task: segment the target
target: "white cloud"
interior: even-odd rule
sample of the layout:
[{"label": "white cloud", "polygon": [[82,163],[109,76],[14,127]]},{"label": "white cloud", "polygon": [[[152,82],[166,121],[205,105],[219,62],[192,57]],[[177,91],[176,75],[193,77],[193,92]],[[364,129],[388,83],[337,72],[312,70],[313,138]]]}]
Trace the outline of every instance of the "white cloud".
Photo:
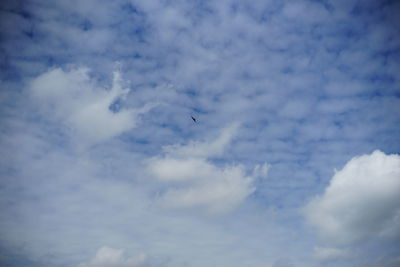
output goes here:
[{"label": "white cloud", "polygon": [[[174,188],[168,189],[162,199],[165,206],[173,208],[180,208],[203,207],[208,211],[212,213],[221,213],[229,211],[239,204],[249,195],[255,190],[251,184],[252,178],[245,176],[244,172],[240,166],[235,166],[222,168],[218,168],[213,165],[202,160],[198,162],[195,167],[191,164],[190,160],[181,160],[177,169],[177,173],[183,169],[187,170],[187,176],[193,178],[188,186],[184,186],[176,189]],[[208,171],[202,172],[202,166]]]},{"label": "white cloud", "polygon": [[314,250],[313,256],[316,260],[324,262],[331,261],[335,261],[339,260],[348,259],[352,257],[352,253],[348,250],[332,247],[315,247]]},{"label": "white cloud", "polygon": [[266,163],[265,163],[261,165],[256,165],[253,170],[253,177],[266,178],[268,175],[269,170],[271,166],[270,164]]},{"label": "white cloud", "polygon": [[97,88],[96,84],[88,75],[89,70],[85,68],[80,68],[67,71],[60,69],[54,69],[43,74],[32,81],[29,87],[32,96],[39,108],[45,116],[65,125],[73,138],[78,144],[89,145],[99,143],[116,136],[130,129],[135,127],[138,120],[138,115],[147,111],[152,105],[146,106],[141,109],[121,109],[114,112],[110,110],[110,106],[118,100],[123,100],[130,90],[122,88],[122,82],[120,73],[116,70],[113,74],[113,82],[110,90],[106,90],[102,88]]},{"label": "white cloud", "polygon": [[124,256],[124,250],[120,249],[115,249],[110,247],[104,246],[99,249],[93,259],[86,263],[82,263],[77,266],[80,267],[140,267],[147,266],[148,260],[146,254],[142,253],[139,254],[134,257],[130,257],[128,258]]},{"label": "white cloud", "polygon": [[376,151],[369,155],[365,155],[353,158],[346,164],[342,170],[336,172],[323,195],[315,198],[305,207],[305,213],[310,223],[314,225],[318,228],[322,238],[334,244],[350,244],[361,240],[377,238],[400,238],[400,155],[387,155],[380,151]]},{"label": "white cloud", "polygon": [[221,134],[216,140],[208,142],[203,142],[195,141],[185,145],[178,145],[166,146],[164,149],[167,154],[171,156],[182,158],[191,157],[202,158],[217,157],[222,155],[226,147],[230,142],[232,138],[236,132],[240,124],[236,123],[224,129]]},{"label": "white cloud", "polygon": [[[188,145],[170,146],[165,149],[166,153],[165,157],[158,157],[151,159],[148,163],[149,172],[160,181],[164,182],[166,186],[165,193],[160,196],[160,202],[164,207],[171,208],[201,208],[210,213],[216,214],[230,211],[238,205],[249,195],[254,192],[255,189],[252,184],[254,177],[247,176],[244,169],[241,165],[217,166],[209,161],[206,157],[220,155],[228,144],[238,125],[224,128],[221,134],[215,141],[207,142],[193,142]],[[258,175],[266,175],[266,166],[257,166],[254,172]]]}]

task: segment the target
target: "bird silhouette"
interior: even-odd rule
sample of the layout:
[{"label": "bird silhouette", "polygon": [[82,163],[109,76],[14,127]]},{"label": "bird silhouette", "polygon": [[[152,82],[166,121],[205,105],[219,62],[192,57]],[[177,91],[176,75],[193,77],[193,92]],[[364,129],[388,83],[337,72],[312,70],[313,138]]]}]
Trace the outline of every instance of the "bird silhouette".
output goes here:
[{"label": "bird silhouette", "polygon": [[196,117],[195,119],[192,115],[191,117],[192,119],[196,124],[197,122]]}]

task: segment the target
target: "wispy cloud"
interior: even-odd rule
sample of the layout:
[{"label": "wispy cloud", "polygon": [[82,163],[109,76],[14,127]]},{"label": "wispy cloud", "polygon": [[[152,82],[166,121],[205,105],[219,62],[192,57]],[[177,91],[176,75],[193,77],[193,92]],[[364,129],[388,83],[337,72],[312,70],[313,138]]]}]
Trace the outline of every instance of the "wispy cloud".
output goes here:
[{"label": "wispy cloud", "polygon": [[122,88],[121,74],[114,70],[112,84],[109,90],[101,88],[98,84],[89,77],[89,70],[84,68],[79,68],[66,71],[59,69],[55,69],[47,72],[41,75],[32,81],[29,86],[29,90],[34,100],[34,104],[47,119],[59,124],[59,127],[65,127],[65,129],[79,146],[86,146],[103,142],[135,127],[137,123],[139,114],[147,112],[152,104],[148,103],[145,108],[125,109],[119,105],[126,97],[130,90]]},{"label": "wispy cloud", "polygon": [[[161,195],[159,200],[163,206],[173,208],[193,208],[200,207],[211,213],[224,213],[233,209],[255,190],[252,184],[254,177],[247,176],[243,167],[239,165],[218,166],[212,163],[209,158],[221,156],[225,148],[229,143],[238,126],[234,125],[224,129],[220,135],[216,140],[209,142],[192,142],[185,146],[180,145],[170,146],[165,148],[165,155],[150,159],[148,165],[149,172],[156,178],[166,184],[165,192]],[[257,166],[257,170],[261,167]]]}]

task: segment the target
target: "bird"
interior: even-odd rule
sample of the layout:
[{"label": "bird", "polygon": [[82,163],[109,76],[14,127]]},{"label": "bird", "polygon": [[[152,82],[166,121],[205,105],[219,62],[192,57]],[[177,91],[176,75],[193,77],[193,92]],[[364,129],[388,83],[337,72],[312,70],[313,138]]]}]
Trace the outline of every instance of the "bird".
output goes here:
[{"label": "bird", "polygon": [[191,117],[192,119],[196,124],[197,122],[196,117],[195,119],[192,115]]}]

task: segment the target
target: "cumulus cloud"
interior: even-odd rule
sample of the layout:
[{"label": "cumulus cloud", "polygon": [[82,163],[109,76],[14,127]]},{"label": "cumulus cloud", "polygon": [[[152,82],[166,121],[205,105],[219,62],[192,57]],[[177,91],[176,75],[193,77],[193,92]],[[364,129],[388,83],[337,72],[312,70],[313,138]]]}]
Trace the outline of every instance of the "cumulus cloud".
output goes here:
[{"label": "cumulus cloud", "polygon": [[[149,161],[148,166],[149,172],[160,181],[164,182],[166,186],[165,192],[160,197],[162,205],[169,208],[201,208],[207,212],[215,214],[228,212],[237,206],[249,195],[254,192],[255,188],[252,184],[254,176],[247,176],[243,166],[239,165],[218,166],[209,161],[207,157],[221,155],[224,149],[229,143],[238,125],[234,125],[224,129],[221,134],[216,140],[209,142],[194,142],[190,143],[186,146],[182,145],[170,146],[165,149],[166,155],[154,158]],[[263,166],[256,166],[254,173],[260,176],[266,175],[267,169],[267,165]]]},{"label": "cumulus cloud", "polygon": [[65,125],[74,140],[81,144],[89,145],[99,143],[116,136],[130,129],[135,127],[138,121],[138,115],[147,111],[151,108],[151,104],[139,109],[122,109],[112,110],[112,105],[125,98],[129,90],[122,87],[122,82],[121,75],[117,70],[113,74],[113,81],[110,89],[99,88],[89,75],[89,70],[86,68],[79,68],[66,71],[59,68],[48,71],[32,81],[29,86],[29,90],[34,101],[44,115]]},{"label": "cumulus cloud", "polygon": [[111,248],[111,247],[104,246],[99,249],[93,259],[88,262],[79,264],[78,267],[141,267],[148,266],[148,259],[146,254],[141,253],[133,257],[126,257],[124,254],[124,250],[120,249]]},{"label": "cumulus cloud", "polygon": [[311,224],[317,227],[322,238],[331,243],[344,245],[353,243],[358,241],[378,238],[381,239],[399,239],[400,233],[400,156],[395,154],[388,155],[380,151],[374,151],[372,154],[359,156],[352,159],[339,171],[337,171],[323,194],[311,200],[305,208],[305,214]]}]

